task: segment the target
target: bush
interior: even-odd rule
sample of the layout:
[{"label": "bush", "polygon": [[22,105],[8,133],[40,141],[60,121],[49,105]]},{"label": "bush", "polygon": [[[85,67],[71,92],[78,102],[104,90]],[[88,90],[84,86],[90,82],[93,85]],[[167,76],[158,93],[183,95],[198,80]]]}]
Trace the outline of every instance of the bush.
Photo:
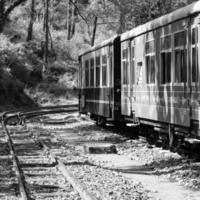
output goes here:
[{"label": "bush", "polygon": [[62,96],[66,96],[67,92],[67,90],[66,86],[61,84],[54,83],[50,85],[49,88],[49,93],[52,94],[57,97]]},{"label": "bush", "polygon": [[65,64],[60,61],[60,62],[57,61],[53,63],[48,65],[48,69],[50,72],[51,73],[57,76],[61,75],[65,73],[66,73],[67,69]]},{"label": "bush", "polygon": [[[41,80],[42,74],[42,61],[40,61],[35,53],[37,51],[37,47],[36,44],[32,43],[26,43],[14,44],[10,42],[8,38],[4,35],[0,33],[0,67],[10,73],[13,77],[14,78],[19,80],[25,84],[27,84],[31,83],[36,80],[40,80]],[[38,78],[36,79],[36,75]]]}]

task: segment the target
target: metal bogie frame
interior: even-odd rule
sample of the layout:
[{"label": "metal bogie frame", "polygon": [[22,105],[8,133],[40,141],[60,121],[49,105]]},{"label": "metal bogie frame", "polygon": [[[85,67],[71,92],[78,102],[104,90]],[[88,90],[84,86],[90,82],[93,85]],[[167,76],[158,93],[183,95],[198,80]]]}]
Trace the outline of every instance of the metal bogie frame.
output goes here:
[{"label": "metal bogie frame", "polygon": [[[199,124],[200,122],[200,83],[200,68],[199,70],[200,57],[199,42],[200,28],[199,24],[200,20],[200,3],[199,1],[164,16],[128,31],[121,35],[111,39],[103,44],[93,48],[80,56],[81,65],[80,69],[83,70],[84,61],[87,56],[104,48],[112,47],[113,53],[113,61],[112,72],[107,71],[109,77],[112,77],[113,83],[110,88],[112,98],[107,99],[112,103],[107,107],[103,103],[102,95],[105,99],[106,92],[103,92],[103,86],[100,90],[95,103],[92,108],[92,100],[89,104],[90,95],[96,92],[90,88],[87,89],[82,86],[80,88],[80,101],[82,105],[79,112],[90,112],[94,118],[111,119],[116,122],[125,121],[131,121],[135,124],[139,125],[144,124],[151,126],[155,129],[159,126],[166,126],[165,128],[161,128],[160,131],[168,133],[169,144],[172,146],[175,138],[191,137],[200,138]],[[84,79],[84,73],[81,73],[80,80]],[[96,107],[101,107],[100,110],[95,110]]]}]

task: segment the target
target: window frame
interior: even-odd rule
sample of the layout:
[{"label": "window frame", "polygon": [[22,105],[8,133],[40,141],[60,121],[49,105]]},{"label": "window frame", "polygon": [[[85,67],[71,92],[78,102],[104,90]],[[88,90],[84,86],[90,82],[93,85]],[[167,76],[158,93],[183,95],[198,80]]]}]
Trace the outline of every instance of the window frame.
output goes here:
[{"label": "window frame", "polygon": [[[135,75],[136,71],[136,64],[135,53],[136,43],[134,39],[131,40],[130,51],[131,51],[130,56],[131,56],[130,61],[130,65],[131,69],[130,70],[131,74],[130,79],[130,83],[131,85],[135,85],[136,83],[136,73]],[[133,51],[134,48],[134,53]]]},{"label": "window frame", "polygon": [[[156,85],[156,48],[155,39],[151,37],[150,39],[146,40],[145,43],[145,84],[150,85]],[[151,78],[151,74],[152,64],[151,66],[152,57],[154,57],[154,82],[151,82],[152,76]],[[152,42],[153,42],[154,47],[152,52],[147,52],[146,46],[148,42],[149,43]],[[147,66],[147,57],[151,58],[150,59],[150,76],[147,72],[149,72],[149,70],[146,68],[149,68],[149,66]],[[150,82],[148,82],[148,78],[150,77]],[[146,38],[147,39],[147,35]]]},{"label": "window frame", "polygon": [[109,50],[109,82],[108,87],[114,87],[114,78],[113,74],[114,66],[114,55],[113,46],[111,46]]},{"label": "window frame", "polygon": [[[95,68],[95,64],[94,57],[90,57],[89,62],[89,67],[90,65],[89,70],[90,71],[89,74],[90,74],[89,78],[90,88],[94,88],[95,86],[95,79],[94,81],[95,75],[95,70],[94,72]],[[91,79],[92,76],[91,71],[92,73],[92,68],[93,70],[93,79]],[[91,63],[92,63],[93,60],[93,67],[92,67]],[[93,81],[93,84],[90,83]]]},{"label": "window frame", "polygon": [[[122,67],[121,65],[122,71],[122,86],[126,86],[130,85],[130,76],[128,75],[129,73],[128,74],[129,70],[129,46],[125,45],[126,46],[122,47],[121,52],[121,61]],[[124,65],[124,63],[126,63],[126,70],[127,70],[125,74]],[[126,51],[126,55],[125,53],[126,57],[124,59],[123,54],[124,51]],[[125,76],[123,75],[126,75],[126,78],[124,78]],[[127,82],[124,82],[125,81]]]},{"label": "window frame", "polygon": [[[184,84],[187,84],[188,80],[188,74],[187,70],[188,66],[188,28],[186,29],[187,28],[176,31],[172,33],[173,35],[173,62],[174,64],[173,64],[174,69],[173,74],[174,72],[174,76],[172,81],[173,85],[178,86],[184,86]],[[176,76],[176,69],[175,65],[176,65],[176,59],[175,55],[176,51],[182,51],[180,50],[186,51],[187,58],[186,63],[186,82],[175,82]],[[184,45],[178,46],[175,47],[175,35],[182,32],[185,32],[186,42]]]},{"label": "window frame", "polygon": [[83,67],[83,66],[82,57],[79,63],[79,67],[78,80],[78,85],[79,89],[80,89],[84,88],[82,87],[83,85],[82,86],[83,80],[82,82],[83,77],[82,75]]},{"label": "window frame", "polygon": [[[191,78],[190,76],[191,80],[191,84],[192,86],[199,85],[200,85],[199,80],[200,82],[200,78],[199,73],[200,72],[199,67],[200,62],[199,61],[199,49],[200,51],[199,46],[199,31],[200,33],[199,28],[200,28],[199,24],[194,24],[196,25],[192,25],[191,28]],[[196,57],[195,61],[196,67],[197,79],[194,83],[193,80],[193,65],[192,67],[193,56],[192,51],[195,47],[196,51]],[[195,42],[193,45],[192,36],[192,30],[195,30],[196,34],[195,35]]]},{"label": "window frame", "polygon": [[[107,53],[103,53],[105,54],[101,54],[101,78],[100,85],[101,83],[101,88],[105,88],[108,87],[108,57]],[[104,86],[103,81],[103,76],[104,78],[103,70],[105,66],[106,78],[106,83]],[[104,64],[103,59],[104,55],[106,57],[106,61]]]},{"label": "window frame", "polygon": [[[90,69],[89,65],[90,65],[89,60],[91,59],[85,59],[84,63],[85,69],[84,67],[85,75],[85,88],[89,88],[90,86]],[[88,81],[87,78],[87,73],[88,75]],[[86,64],[87,62],[88,64]]]},{"label": "window frame", "polygon": [[[95,86],[96,88],[100,88],[101,86],[101,55],[99,54],[97,55],[95,55]],[[99,79],[99,83],[97,86],[97,68],[99,68],[99,76],[98,74]],[[99,65],[97,65],[97,58],[99,58]]]},{"label": "window frame", "polygon": [[[172,85],[173,81],[173,75],[172,77],[173,69],[172,65],[173,53],[173,37],[172,33],[170,33],[160,36],[160,56],[159,54],[160,58],[160,84],[161,86],[168,85]],[[165,78],[165,82],[163,82],[162,77],[163,79],[163,74],[162,59],[162,55],[163,53],[167,53],[165,54],[171,53],[170,71],[170,82],[166,82],[166,76]],[[161,40],[167,37],[170,37],[171,39],[170,44],[171,44],[170,48],[166,48],[165,50],[165,46],[162,50],[162,45],[161,47],[162,43]]]}]

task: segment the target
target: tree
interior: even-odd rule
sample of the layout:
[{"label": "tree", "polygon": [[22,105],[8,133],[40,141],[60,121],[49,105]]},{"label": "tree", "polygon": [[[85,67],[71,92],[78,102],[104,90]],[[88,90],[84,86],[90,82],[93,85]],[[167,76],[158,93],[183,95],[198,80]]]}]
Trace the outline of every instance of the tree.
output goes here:
[{"label": "tree", "polygon": [[2,32],[6,23],[11,12],[18,6],[26,2],[28,0],[18,0],[10,1],[4,0],[0,0],[0,33]]},{"label": "tree", "polygon": [[32,40],[33,34],[33,23],[34,19],[35,7],[35,0],[31,0],[31,8],[30,21],[28,29],[27,41],[28,41]]},{"label": "tree", "polygon": [[94,46],[96,33],[97,26],[97,22],[98,18],[99,17],[95,16],[93,29],[93,33],[91,42],[91,46]]},{"label": "tree", "polygon": [[[48,63],[48,53],[49,37],[49,0],[46,0],[45,3],[45,41],[44,56],[44,61],[47,66]],[[46,71],[46,67],[45,65],[44,71]]]}]

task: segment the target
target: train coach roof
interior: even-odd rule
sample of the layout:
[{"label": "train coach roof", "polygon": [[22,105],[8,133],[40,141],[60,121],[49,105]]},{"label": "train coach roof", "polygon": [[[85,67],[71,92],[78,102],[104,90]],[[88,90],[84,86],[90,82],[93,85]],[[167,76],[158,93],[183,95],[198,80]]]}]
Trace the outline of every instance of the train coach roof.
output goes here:
[{"label": "train coach roof", "polygon": [[114,36],[106,40],[99,44],[89,48],[85,51],[80,54],[79,56],[82,56],[91,52],[97,50],[106,46],[110,44],[113,44],[114,40],[119,36],[117,35]]},{"label": "train coach roof", "polygon": [[161,27],[170,23],[187,17],[196,13],[199,13],[200,11],[200,1],[194,3],[179,9],[175,11],[163,16],[151,21],[137,27],[131,30],[126,32],[121,35],[121,41],[123,41],[133,37],[135,37],[151,30]]}]

